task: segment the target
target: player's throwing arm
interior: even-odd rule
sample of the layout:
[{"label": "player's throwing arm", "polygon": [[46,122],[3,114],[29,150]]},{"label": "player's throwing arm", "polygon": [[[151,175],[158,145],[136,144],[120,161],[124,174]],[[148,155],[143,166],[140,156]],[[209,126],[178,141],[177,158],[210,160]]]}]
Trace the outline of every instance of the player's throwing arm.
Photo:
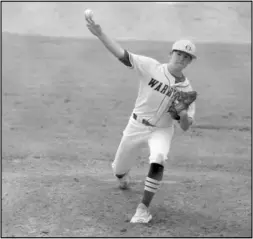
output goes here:
[{"label": "player's throwing arm", "polygon": [[84,12],[85,17],[87,24],[87,26],[91,33],[97,37],[114,56],[120,59],[124,57],[124,50],[117,42],[113,40],[104,33],[100,25],[95,22],[94,19],[94,15],[92,10],[88,9],[87,8]]}]

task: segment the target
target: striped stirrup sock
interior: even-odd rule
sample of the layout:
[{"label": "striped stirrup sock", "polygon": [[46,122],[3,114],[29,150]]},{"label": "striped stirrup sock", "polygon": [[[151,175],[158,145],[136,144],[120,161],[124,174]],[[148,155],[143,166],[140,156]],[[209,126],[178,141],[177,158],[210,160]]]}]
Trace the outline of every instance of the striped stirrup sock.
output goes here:
[{"label": "striped stirrup sock", "polygon": [[160,185],[160,181],[153,179],[149,177],[146,177],[145,186],[144,190],[154,193],[156,193],[156,192],[158,189]]}]

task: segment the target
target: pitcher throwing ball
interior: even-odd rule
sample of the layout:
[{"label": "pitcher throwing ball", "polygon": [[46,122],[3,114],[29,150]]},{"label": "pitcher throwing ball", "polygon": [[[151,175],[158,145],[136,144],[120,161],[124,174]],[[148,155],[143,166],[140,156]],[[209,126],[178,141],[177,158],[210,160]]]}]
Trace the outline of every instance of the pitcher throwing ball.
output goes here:
[{"label": "pitcher throwing ball", "polygon": [[88,29],[94,34],[115,57],[130,69],[135,70],[138,74],[139,81],[135,81],[139,86],[139,91],[134,108],[130,117],[117,151],[112,166],[113,172],[119,183],[120,189],[128,189],[130,181],[129,173],[136,161],[136,155],[143,142],[148,144],[150,152],[149,159],[150,167],[146,177],[145,185],[142,199],[136,210],[130,222],[133,223],[147,223],[153,218],[148,210],[153,197],[157,191],[162,180],[163,176],[165,161],[167,160],[174,131],[174,126],[177,122],[184,131],[188,130],[193,123],[195,112],[195,101],[198,94],[193,90],[189,81],[182,72],[196,57],[196,49],[194,44],[188,40],[180,40],[175,42],[170,53],[169,62],[165,64],[161,64],[156,60],[149,57],[134,54],[129,51],[122,48],[119,44],[109,37],[93,19],[93,14],[89,9],[89,14],[85,14]]}]

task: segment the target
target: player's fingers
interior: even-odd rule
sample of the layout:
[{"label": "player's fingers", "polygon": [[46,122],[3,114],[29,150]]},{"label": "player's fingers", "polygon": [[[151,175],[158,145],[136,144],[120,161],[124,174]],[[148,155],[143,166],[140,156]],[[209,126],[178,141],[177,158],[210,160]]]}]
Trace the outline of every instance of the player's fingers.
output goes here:
[{"label": "player's fingers", "polygon": [[90,26],[92,24],[88,18],[87,17],[86,21]]},{"label": "player's fingers", "polygon": [[85,21],[86,19],[87,23],[90,23],[90,19],[88,15],[87,17],[85,14]]},{"label": "player's fingers", "polygon": [[91,18],[89,19],[91,23],[95,25],[95,21]]},{"label": "player's fingers", "polygon": [[85,19],[87,23],[90,23],[89,18],[90,17],[85,16]]},{"label": "player's fingers", "polygon": [[95,25],[95,24],[94,20],[88,17],[86,17],[86,20],[89,24],[94,25]]}]

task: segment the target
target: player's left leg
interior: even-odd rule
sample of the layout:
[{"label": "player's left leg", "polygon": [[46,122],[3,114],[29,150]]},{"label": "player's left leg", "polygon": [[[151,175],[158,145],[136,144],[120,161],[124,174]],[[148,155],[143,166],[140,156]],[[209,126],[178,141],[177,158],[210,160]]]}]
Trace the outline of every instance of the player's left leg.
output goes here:
[{"label": "player's left leg", "polygon": [[148,174],[146,178],[144,191],[142,201],[138,206],[136,212],[131,221],[133,223],[147,223],[153,218],[149,212],[149,206],[153,198],[159,187],[163,177],[164,167],[165,162],[167,158],[170,148],[171,142],[174,132],[174,127],[164,129],[159,129],[152,133],[149,140],[150,154],[150,166]]}]

